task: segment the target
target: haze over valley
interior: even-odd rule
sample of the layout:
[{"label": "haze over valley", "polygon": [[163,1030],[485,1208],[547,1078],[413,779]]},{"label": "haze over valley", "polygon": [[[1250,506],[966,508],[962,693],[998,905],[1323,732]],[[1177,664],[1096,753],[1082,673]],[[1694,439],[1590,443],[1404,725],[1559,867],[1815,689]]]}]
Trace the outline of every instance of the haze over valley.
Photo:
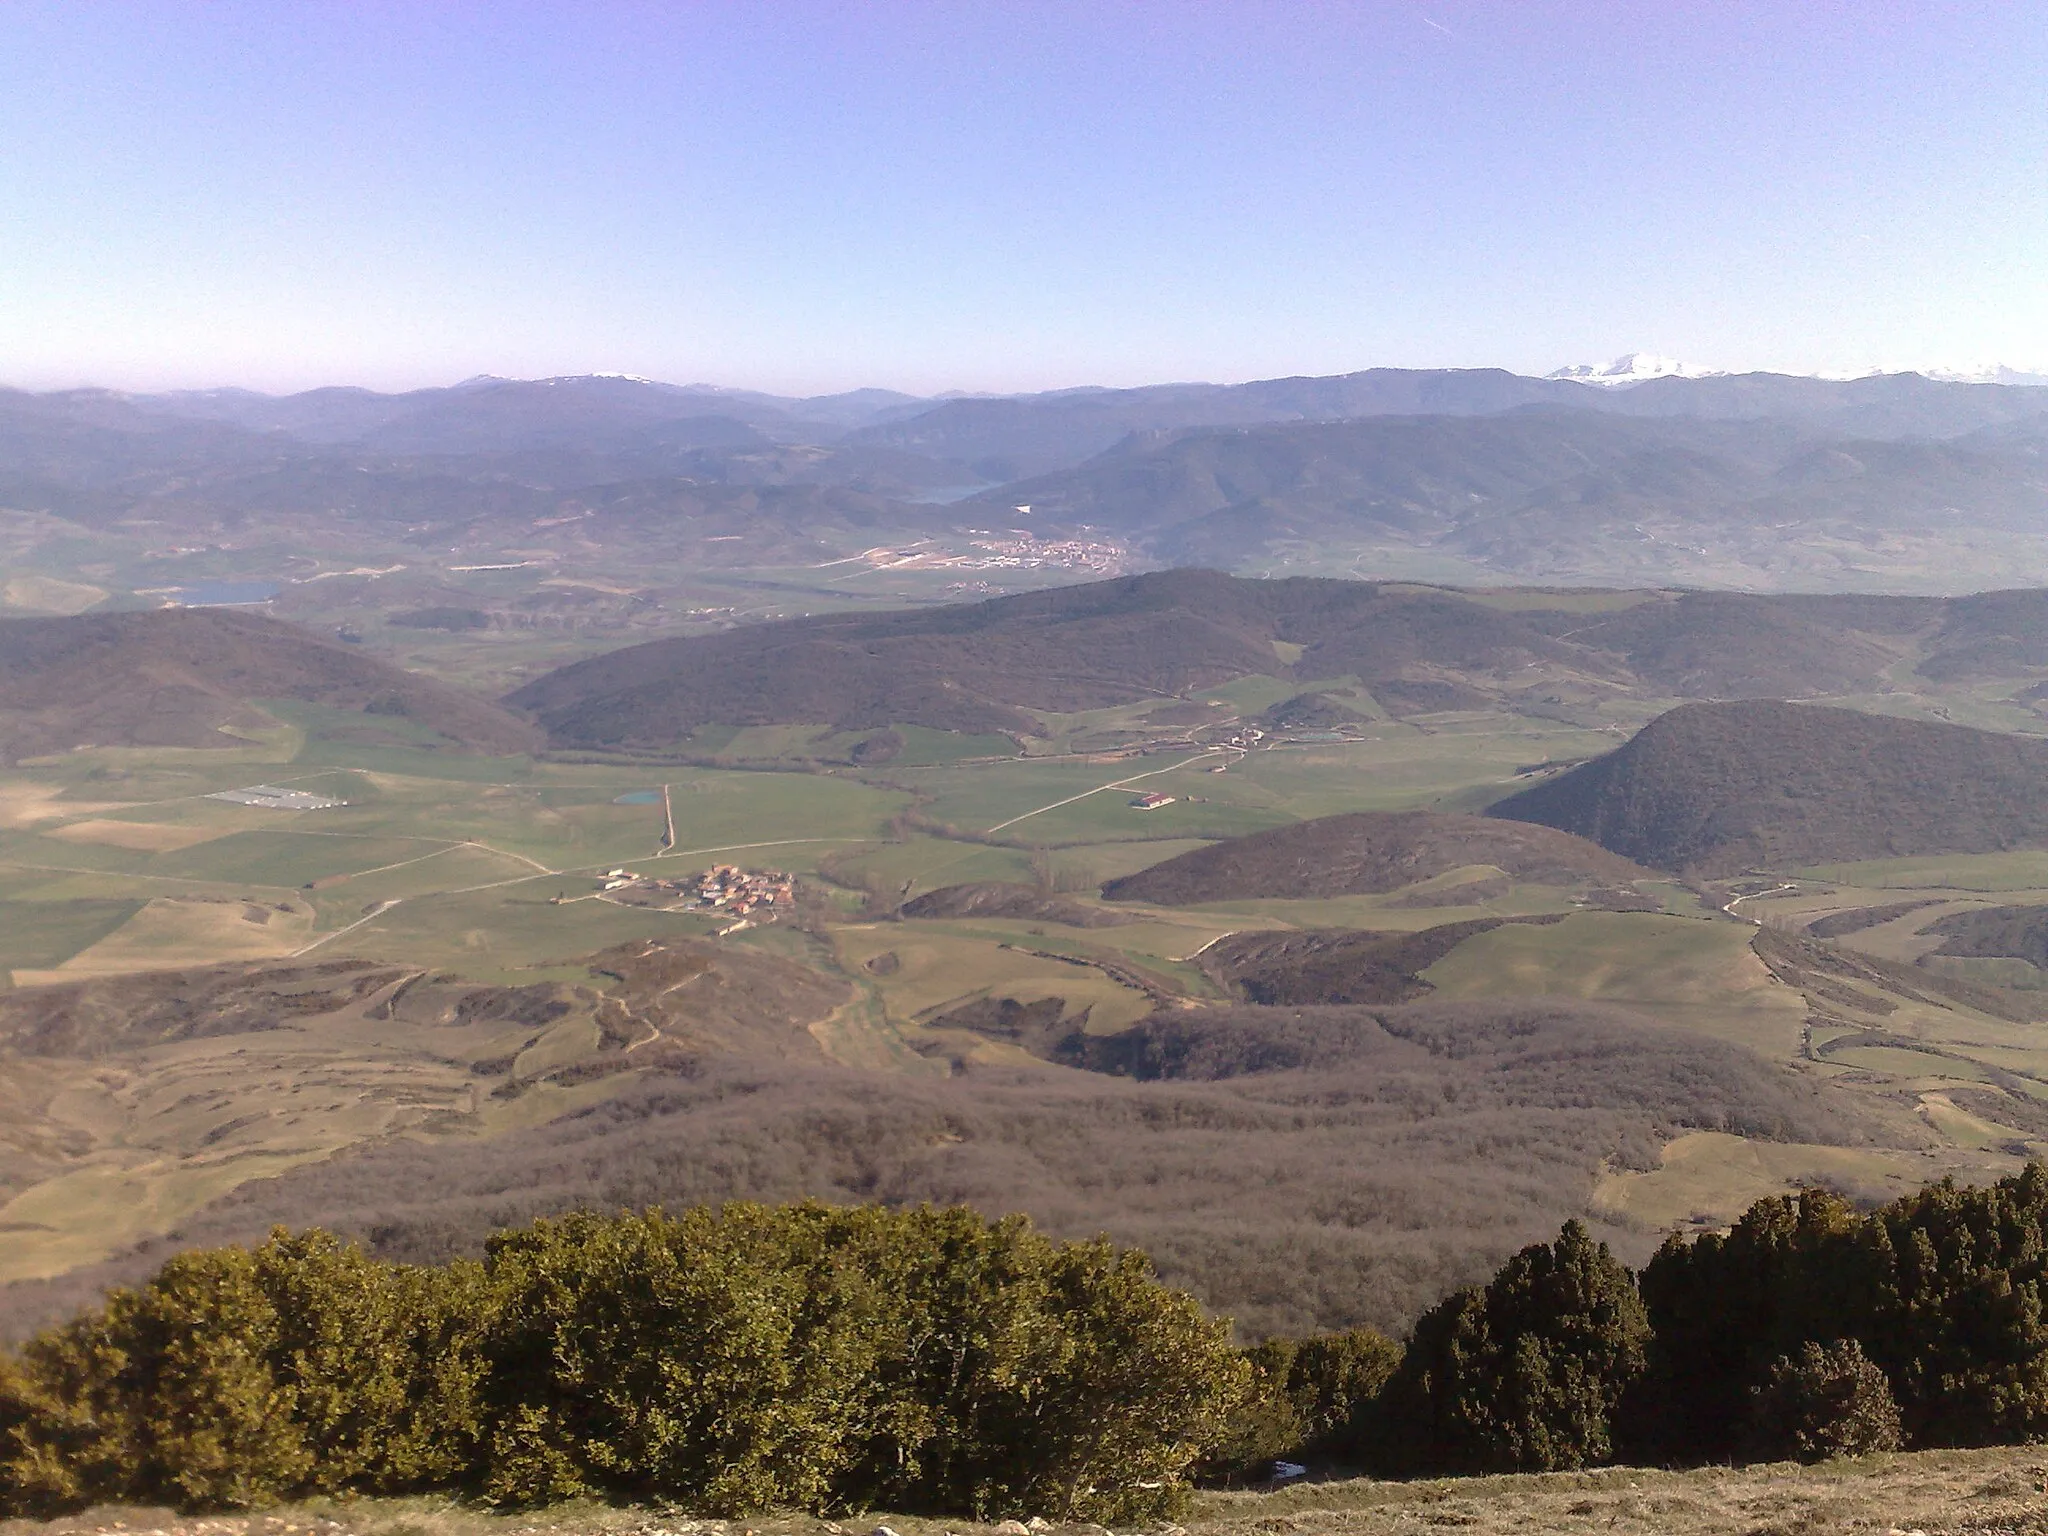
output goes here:
[{"label": "haze over valley", "polygon": [[2048,1425],[2048,264],[2048,11],[1978,6],[1319,5],[393,6],[16,6],[0,77],[0,1069],[0,1536],[1409,1536],[1422,1526],[1643,1536],[1843,1530],[1959,1536],[2039,1531]]},{"label": "haze over valley", "polygon": [[272,613],[401,648],[435,646],[530,669],[515,641],[542,635],[601,645],[634,635],[912,599],[945,600],[1182,564],[1253,574],[1368,575],[1460,584],[1679,585],[1762,591],[1966,591],[2048,578],[2048,549],[2037,533],[2048,497],[2048,395],[2032,385],[1959,383],[1906,374],[1839,381],[1772,375],[1659,377],[1621,388],[1479,370],[1377,370],[1331,378],[927,401],[876,389],[805,400],[604,376],[469,384],[397,395],[334,387],[281,398],[230,390],[147,396],[88,390],[0,395],[0,534],[8,561],[7,610],[25,614],[182,601],[267,602]]}]

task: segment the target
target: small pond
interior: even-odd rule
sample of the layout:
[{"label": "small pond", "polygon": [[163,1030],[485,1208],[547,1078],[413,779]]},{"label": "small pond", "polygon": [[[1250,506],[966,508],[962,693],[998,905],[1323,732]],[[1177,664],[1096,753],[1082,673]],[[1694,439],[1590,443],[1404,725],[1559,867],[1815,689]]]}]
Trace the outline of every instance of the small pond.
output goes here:
[{"label": "small pond", "polygon": [[176,602],[185,606],[223,606],[261,604],[275,597],[281,586],[280,582],[256,580],[219,580],[201,582],[175,589]]}]

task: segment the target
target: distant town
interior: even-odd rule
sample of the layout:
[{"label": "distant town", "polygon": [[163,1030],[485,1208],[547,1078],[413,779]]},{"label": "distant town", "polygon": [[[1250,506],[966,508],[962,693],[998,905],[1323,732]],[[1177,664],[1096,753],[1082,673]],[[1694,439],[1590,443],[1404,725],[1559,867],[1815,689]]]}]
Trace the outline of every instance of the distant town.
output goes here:
[{"label": "distant town", "polygon": [[1116,576],[1127,571],[1132,552],[1127,544],[1112,538],[1042,539],[1026,530],[967,530],[970,553],[954,551],[928,539],[897,547],[874,547],[828,565],[863,563],[876,570],[948,569],[966,571],[1009,570],[1069,570]]}]

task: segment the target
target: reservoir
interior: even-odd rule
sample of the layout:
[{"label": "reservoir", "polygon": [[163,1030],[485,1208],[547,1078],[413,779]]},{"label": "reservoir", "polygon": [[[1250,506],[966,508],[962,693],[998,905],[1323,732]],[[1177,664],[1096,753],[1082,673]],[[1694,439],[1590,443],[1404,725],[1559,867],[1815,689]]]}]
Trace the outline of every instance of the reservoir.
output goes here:
[{"label": "reservoir", "polygon": [[273,581],[251,580],[220,580],[203,582],[175,589],[175,601],[182,606],[223,606],[257,604],[269,601],[280,589],[280,583]]}]

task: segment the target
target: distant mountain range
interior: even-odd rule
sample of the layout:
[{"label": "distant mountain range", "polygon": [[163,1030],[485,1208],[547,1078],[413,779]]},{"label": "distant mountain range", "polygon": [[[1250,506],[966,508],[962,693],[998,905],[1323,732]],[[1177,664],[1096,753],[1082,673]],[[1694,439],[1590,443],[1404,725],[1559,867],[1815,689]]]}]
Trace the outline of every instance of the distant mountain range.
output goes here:
[{"label": "distant mountain range", "polygon": [[[1710,369],[1645,352],[1633,352],[1605,364],[1574,364],[1554,370],[1545,377],[1613,388],[1626,388],[1655,378],[1674,377],[1697,378],[1727,376],[1728,370]],[[1915,371],[1927,378],[1944,382],[1985,383],[2034,387],[2048,385],[2048,371],[2015,369],[1998,363],[1968,368],[1922,368]],[[1861,373],[1817,375],[1813,377],[1858,378],[1881,376],[1886,370],[1872,369]]]},{"label": "distant mountain range", "polygon": [[1539,379],[1497,370],[1370,370],[1341,376],[931,400],[878,389],[802,399],[605,375],[525,381],[486,378],[398,395],[336,387],[277,398],[236,389],[135,396],[97,390],[0,394],[0,509],[58,518],[87,528],[160,527],[165,541],[244,537],[253,525],[305,546],[401,540],[431,548],[516,548],[549,519],[585,518],[584,545],[728,565],[821,562],[895,540],[962,548],[979,533],[1020,527],[1041,540],[1097,540],[1128,568],[1195,562],[1231,569],[1768,589],[1949,590],[2048,578],[2048,391],[1896,373],[1843,380],[1770,374],[1700,375],[1669,361],[1635,357]]}]

